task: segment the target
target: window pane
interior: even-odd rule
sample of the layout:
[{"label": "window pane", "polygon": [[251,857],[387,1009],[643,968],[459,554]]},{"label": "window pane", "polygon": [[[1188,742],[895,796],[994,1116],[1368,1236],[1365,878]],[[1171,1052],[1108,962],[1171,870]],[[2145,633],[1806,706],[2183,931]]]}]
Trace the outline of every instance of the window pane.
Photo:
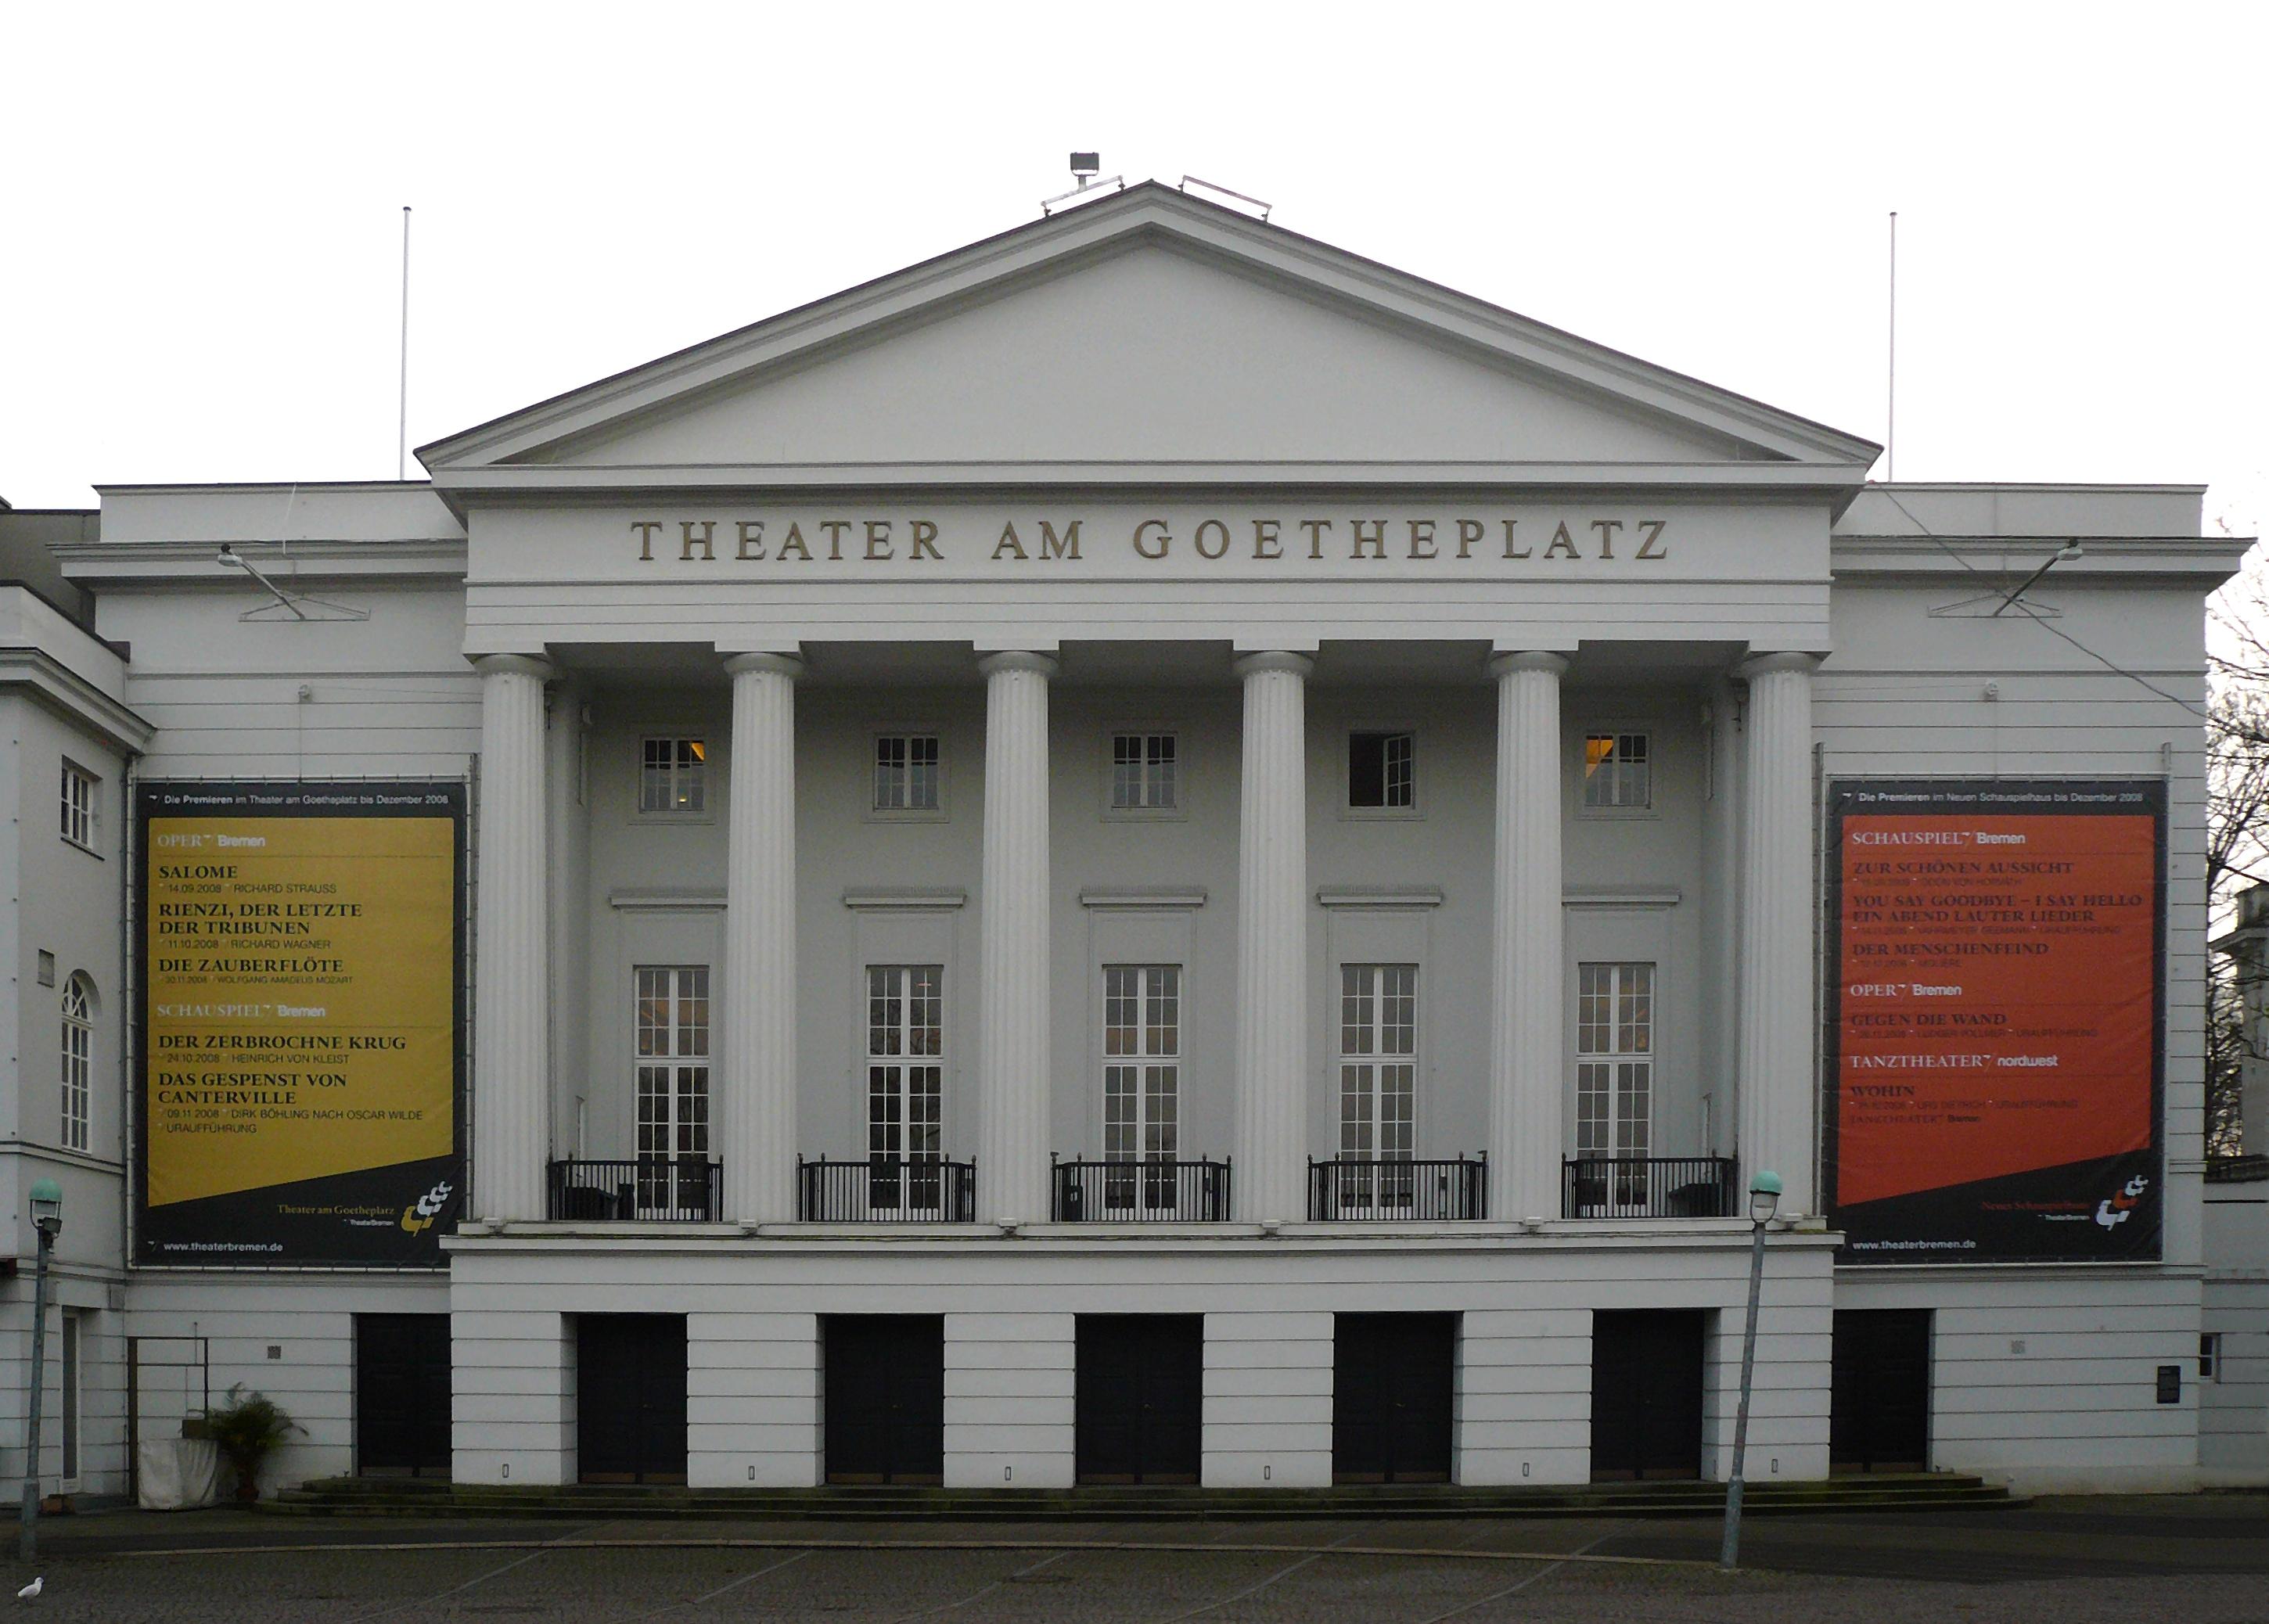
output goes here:
[{"label": "window pane", "polygon": [[1349,747],[1349,780],[1348,801],[1350,808],[1374,808],[1386,806],[1386,734],[1357,732],[1350,736]]}]

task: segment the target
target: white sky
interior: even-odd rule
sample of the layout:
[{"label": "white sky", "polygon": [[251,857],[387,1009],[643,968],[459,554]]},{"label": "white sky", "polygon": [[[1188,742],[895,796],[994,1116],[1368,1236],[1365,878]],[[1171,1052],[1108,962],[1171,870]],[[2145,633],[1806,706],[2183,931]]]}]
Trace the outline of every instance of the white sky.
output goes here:
[{"label": "white sky", "polygon": [[88,505],[98,483],[392,477],[395,469],[400,206],[415,204],[409,436],[412,446],[1035,217],[1076,145],[1132,179],[1195,173],[1273,201],[1278,223],[1840,428],[1883,439],[1886,211],[1900,210],[1899,476],[2208,483],[2207,522],[2254,535],[2269,504],[2269,168],[2259,108],[2269,5],[2058,4],[1296,6],[489,4],[116,5],[0,4],[0,493],[19,506]]}]

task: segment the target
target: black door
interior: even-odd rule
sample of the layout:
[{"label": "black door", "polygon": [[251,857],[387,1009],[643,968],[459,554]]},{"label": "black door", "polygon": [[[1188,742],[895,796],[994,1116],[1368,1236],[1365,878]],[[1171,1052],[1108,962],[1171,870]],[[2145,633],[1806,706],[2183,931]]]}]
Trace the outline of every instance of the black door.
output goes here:
[{"label": "black door", "polygon": [[1832,1322],[1831,1471],[1837,1473],[1921,1472],[1927,1469],[1930,1404],[1931,1323],[1928,1310],[1836,1310]]},{"label": "black door", "polygon": [[1704,1315],[1699,1311],[1598,1311],[1593,1318],[1593,1480],[1696,1479],[1701,1476]]},{"label": "black door", "polygon": [[1456,1316],[1430,1313],[1344,1313],[1335,1316],[1333,1456],[1334,1480],[1339,1482],[1414,1482],[1449,1480],[1452,1455],[1452,1412]]},{"label": "black door", "polygon": [[598,1314],[578,1316],[577,1414],[580,1477],[585,1482],[684,1483],[686,1473],[686,1333],[684,1316]]},{"label": "black door", "polygon": [[1075,1370],[1075,1466],[1079,1482],[1100,1484],[1196,1483],[1200,1473],[1202,1427],[1203,1316],[1082,1315],[1076,1320]]},{"label": "black door", "polygon": [[830,1315],[825,1319],[824,1458],[827,1481],[838,1483],[941,1483],[942,1474],[943,1407],[942,1316],[931,1315]]},{"label": "black door", "polygon": [[358,1473],[449,1477],[452,1456],[450,1318],[446,1314],[358,1314],[354,1317],[356,1359],[356,1462]]}]

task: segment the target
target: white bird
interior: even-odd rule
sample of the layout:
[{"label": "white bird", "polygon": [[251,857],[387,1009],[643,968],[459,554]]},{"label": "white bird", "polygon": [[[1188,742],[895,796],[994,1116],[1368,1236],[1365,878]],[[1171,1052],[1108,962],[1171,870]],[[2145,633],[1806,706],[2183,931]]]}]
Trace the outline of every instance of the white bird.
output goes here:
[{"label": "white bird", "polygon": [[29,1600],[36,1598],[41,1595],[43,1586],[43,1576],[35,1576],[31,1583],[18,1590],[16,1594],[18,1600]]}]

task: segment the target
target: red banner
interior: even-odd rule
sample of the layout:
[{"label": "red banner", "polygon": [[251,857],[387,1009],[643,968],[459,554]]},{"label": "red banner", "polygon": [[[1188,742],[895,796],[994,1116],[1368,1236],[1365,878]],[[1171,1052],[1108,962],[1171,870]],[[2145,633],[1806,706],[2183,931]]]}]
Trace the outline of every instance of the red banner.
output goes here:
[{"label": "red banner", "polygon": [[1830,1001],[1830,1211],[1855,1262],[2155,1256],[2163,901],[2164,786],[2157,782],[1843,782],[1832,789],[1834,987]]}]

